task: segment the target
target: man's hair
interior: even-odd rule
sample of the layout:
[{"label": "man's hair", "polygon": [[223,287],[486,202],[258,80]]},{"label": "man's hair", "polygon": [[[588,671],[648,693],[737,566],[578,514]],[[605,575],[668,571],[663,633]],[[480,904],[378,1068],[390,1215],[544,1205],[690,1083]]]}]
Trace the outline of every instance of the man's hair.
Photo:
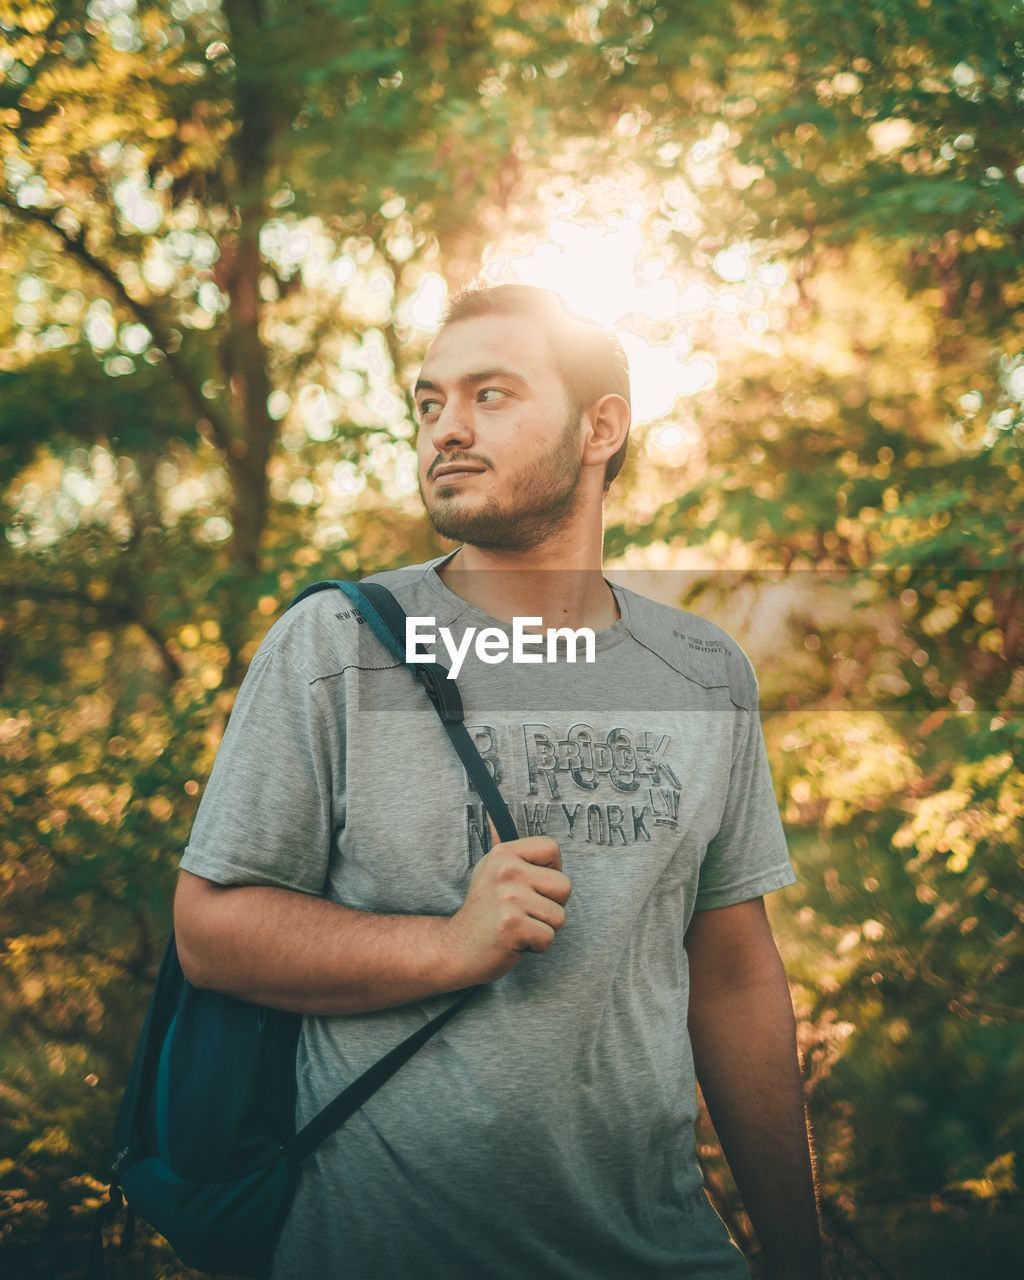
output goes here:
[{"label": "man's hair", "polygon": [[[576,414],[580,415],[605,394],[612,393],[622,396],[630,404],[629,370],[626,355],[617,337],[597,324],[575,317],[567,311],[556,294],[549,290],[529,285],[506,284],[489,287],[471,284],[461,289],[449,303],[442,318],[441,330],[453,323],[488,314],[521,315],[534,320],[544,333]],[[603,486],[606,491],[621,469],[626,456],[629,432],[620,447],[607,461]]]}]

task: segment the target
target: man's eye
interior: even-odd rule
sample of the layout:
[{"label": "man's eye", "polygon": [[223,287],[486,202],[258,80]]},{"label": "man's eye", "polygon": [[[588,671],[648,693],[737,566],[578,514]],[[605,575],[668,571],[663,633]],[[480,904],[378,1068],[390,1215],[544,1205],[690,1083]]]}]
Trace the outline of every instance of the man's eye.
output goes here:
[{"label": "man's eye", "polygon": [[429,406],[433,404],[439,404],[439,401],[432,399],[423,399],[419,405],[419,411],[422,416],[426,416],[430,411]]},{"label": "man's eye", "polygon": [[491,387],[482,388],[479,394],[482,396],[490,392],[494,392],[499,396],[503,397],[506,393],[499,388]]}]

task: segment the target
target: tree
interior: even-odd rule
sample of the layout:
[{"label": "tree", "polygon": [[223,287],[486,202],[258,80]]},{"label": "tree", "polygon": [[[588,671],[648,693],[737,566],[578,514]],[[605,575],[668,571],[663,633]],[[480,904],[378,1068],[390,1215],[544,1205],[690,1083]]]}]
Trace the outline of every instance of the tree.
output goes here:
[{"label": "tree", "polygon": [[[1020,836],[1021,454],[1021,184],[1016,164],[1020,26],[1010,6],[888,0],[867,9],[778,1],[719,9],[631,0],[601,5],[271,3],[98,1],[0,4],[4,185],[0,190],[0,443],[3,741],[13,767],[3,799],[1,1130],[5,1249],[27,1275],[79,1272],[83,1210],[97,1200],[99,1168],[133,1040],[110,1029],[136,1026],[168,926],[172,879],[241,674],[269,621],[309,579],[424,558],[437,550],[399,477],[411,458],[408,384],[436,312],[441,276],[455,287],[478,271],[486,248],[513,230],[536,236],[547,212],[542,187],[595,188],[586,213],[601,221],[607,174],[632,182],[664,277],[705,289],[708,304],[684,328],[716,361],[718,379],[635,432],[630,464],[613,493],[605,551],[622,566],[698,564],[709,581],[674,599],[733,626],[755,656],[776,783],[801,879],[788,916],[769,900],[794,986],[835,1271],[846,1280],[878,1275],[1011,1269],[1021,1111],[1008,1085],[1016,1065],[1014,964],[1022,947],[1012,879]],[[706,1127],[703,1162],[722,1211],[751,1253],[755,1246]],[[148,1238],[129,1265],[138,1275],[181,1274]],[[674,313],[648,326],[664,340],[684,327]]]}]

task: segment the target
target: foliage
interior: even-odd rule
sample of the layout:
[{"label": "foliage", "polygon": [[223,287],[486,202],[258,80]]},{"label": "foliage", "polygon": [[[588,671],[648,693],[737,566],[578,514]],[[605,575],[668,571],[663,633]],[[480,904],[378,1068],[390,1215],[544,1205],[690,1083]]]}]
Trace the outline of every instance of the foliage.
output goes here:
[{"label": "foliage", "polygon": [[[432,280],[466,281],[505,233],[539,234],[547,188],[582,187],[618,170],[635,186],[670,274],[713,280],[717,253],[740,241],[789,268],[789,283],[765,303],[766,341],[752,348],[715,308],[688,320],[690,335],[715,354],[718,381],[664,415],[690,444],[666,454],[656,424],[635,430],[629,466],[610,495],[606,556],[623,570],[695,570],[676,602],[723,621],[753,654],[779,801],[801,883],[768,904],[792,982],[834,1276],[997,1276],[1019,1268],[1019,1035],[1021,785],[1024,376],[1019,6],[880,0],[867,7],[785,0],[725,7],[618,0],[594,6],[478,0],[382,4],[8,0],[0,5],[0,521],[3,790],[0,1003],[0,1237],[18,1275],[80,1274],[88,1210],[98,1202],[112,1117],[169,919],[175,871],[241,675],[266,627],[307,581],[427,558],[439,549],[398,476],[411,460],[408,384],[427,340]],[[699,1147],[718,1205],[753,1257],[757,1247],[706,1120]],[[181,1276],[166,1248],[144,1234],[118,1274]]]}]

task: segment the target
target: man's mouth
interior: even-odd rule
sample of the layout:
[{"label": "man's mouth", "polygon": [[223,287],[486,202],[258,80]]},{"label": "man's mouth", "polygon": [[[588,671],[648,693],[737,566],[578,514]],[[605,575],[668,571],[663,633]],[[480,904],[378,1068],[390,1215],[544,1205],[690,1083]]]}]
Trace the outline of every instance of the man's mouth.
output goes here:
[{"label": "man's mouth", "polygon": [[472,475],[482,473],[485,468],[468,464],[449,464],[435,471],[434,478],[435,483],[445,482],[449,483],[455,480],[460,480]]}]

